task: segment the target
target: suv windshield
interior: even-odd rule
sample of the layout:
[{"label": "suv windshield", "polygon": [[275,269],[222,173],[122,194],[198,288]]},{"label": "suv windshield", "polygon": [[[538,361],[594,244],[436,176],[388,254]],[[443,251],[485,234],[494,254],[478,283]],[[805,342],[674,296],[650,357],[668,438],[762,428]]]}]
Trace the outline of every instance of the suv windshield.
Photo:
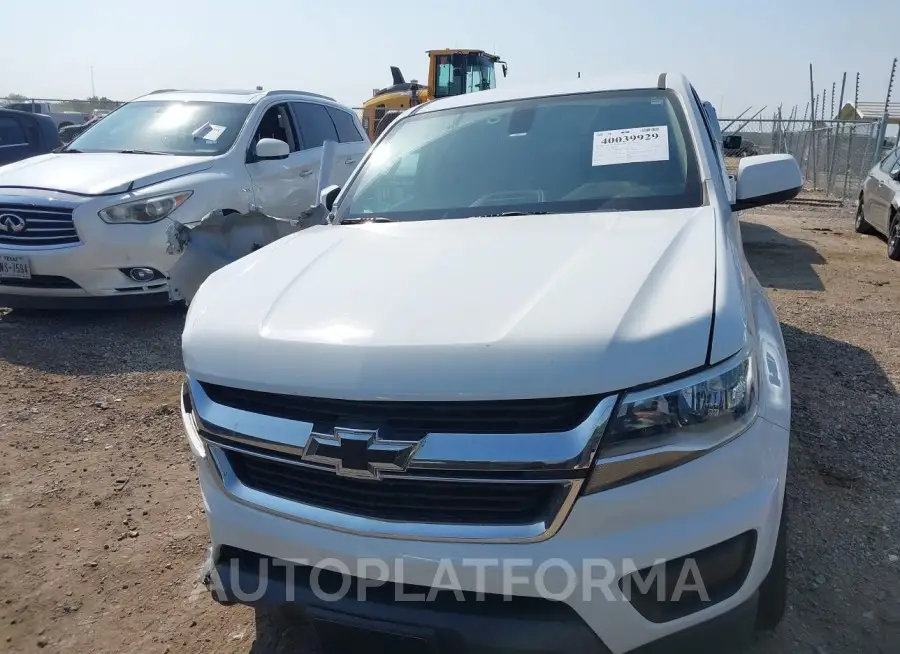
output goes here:
[{"label": "suv windshield", "polygon": [[163,154],[197,156],[209,156],[223,154],[232,146],[252,107],[248,104],[177,101],[135,101],[127,104],[105,117],[72,141],[66,149],[88,152],[145,152]]},{"label": "suv windshield", "polygon": [[370,154],[336,208],[337,220],[362,219],[375,216],[392,220],[418,220],[473,217],[506,213],[568,213],[590,211],[628,211],[698,207],[704,202],[696,155],[679,101],[671,91],[633,90],[526,99],[428,112],[396,122]]}]

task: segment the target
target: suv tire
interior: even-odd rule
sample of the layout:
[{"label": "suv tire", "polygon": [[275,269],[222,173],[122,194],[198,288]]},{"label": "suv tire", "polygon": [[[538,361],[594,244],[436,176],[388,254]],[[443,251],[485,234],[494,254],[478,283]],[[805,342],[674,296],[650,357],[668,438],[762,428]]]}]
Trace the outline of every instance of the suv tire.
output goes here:
[{"label": "suv tire", "polygon": [[863,196],[860,194],[856,213],[854,226],[855,232],[860,234],[869,235],[873,233],[873,230],[870,224],[866,220],[863,207]]}]

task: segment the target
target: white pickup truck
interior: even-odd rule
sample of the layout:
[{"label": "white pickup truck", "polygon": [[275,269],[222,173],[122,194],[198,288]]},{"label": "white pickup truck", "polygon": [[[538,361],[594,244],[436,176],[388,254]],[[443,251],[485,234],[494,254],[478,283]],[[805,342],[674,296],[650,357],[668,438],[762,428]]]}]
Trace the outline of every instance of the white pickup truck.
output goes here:
[{"label": "white pickup truck", "polygon": [[41,114],[50,116],[56,124],[58,130],[71,125],[81,125],[92,117],[75,111],[55,111],[53,106],[50,102],[29,100],[6,105],[3,108],[16,110],[31,113]]},{"label": "white pickup truck", "polygon": [[342,186],[321,191],[328,222],[284,237],[211,274],[192,298],[181,342],[186,373],[181,412],[199,478],[212,545],[204,577],[216,601],[254,605],[263,616],[276,604],[302,607],[324,652],[353,652],[364,636],[371,651],[520,654],[723,652],[780,623],[786,607],[788,522],[785,500],[791,404],[788,362],[778,318],[743,254],[739,212],[793,198],[803,185],[799,167],[791,155],[744,156],[733,179],[725,168],[714,114],[683,75],[663,72],[620,78],[564,80],[548,86],[492,89],[417,105],[393,120]]}]

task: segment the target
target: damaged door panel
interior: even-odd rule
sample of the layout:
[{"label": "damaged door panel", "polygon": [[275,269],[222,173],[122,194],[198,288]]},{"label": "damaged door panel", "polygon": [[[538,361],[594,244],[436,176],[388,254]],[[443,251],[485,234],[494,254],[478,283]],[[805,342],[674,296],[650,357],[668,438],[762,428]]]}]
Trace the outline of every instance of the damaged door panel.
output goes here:
[{"label": "damaged door panel", "polygon": [[[283,237],[315,225],[327,224],[328,209],[320,202],[303,210],[298,207],[297,218],[275,217],[254,209],[246,213],[218,211],[209,213],[197,223],[184,224],[172,219],[167,230],[167,253],[180,257],[169,273],[171,300],[189,303],[205,279],[215,271]],[[315,198],[320,198],[334,175],[335,143],[327,140],[323,145]]]}]

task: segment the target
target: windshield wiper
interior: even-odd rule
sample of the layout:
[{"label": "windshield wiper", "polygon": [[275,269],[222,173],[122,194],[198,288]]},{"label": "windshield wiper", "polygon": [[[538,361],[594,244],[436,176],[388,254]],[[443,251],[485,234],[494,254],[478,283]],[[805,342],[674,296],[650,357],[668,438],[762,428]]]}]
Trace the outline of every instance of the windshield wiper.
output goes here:
[{"label": "windshield wiper", "polygon": [[171,155],[171,153],[158,151],[152,151],[136,149],[126,149],[124,150],[115,151],[118,153],[127,154],[138,154],[161,155]]},{"label": "windshield wiper", "polygon": [[509,211],[505,212],[490,214],[484,214],[476,217],[501,217],[518,216],[541,215],[545,215],[549,213],[548,211]]},{"label": "windshield wiper", "polygon": [[388,218],[377,216],[371,217],[357,217],[344,219],[338,224],[358,224],[371,222],[374,223],[381,223],[396,222],[393,220]]}]

